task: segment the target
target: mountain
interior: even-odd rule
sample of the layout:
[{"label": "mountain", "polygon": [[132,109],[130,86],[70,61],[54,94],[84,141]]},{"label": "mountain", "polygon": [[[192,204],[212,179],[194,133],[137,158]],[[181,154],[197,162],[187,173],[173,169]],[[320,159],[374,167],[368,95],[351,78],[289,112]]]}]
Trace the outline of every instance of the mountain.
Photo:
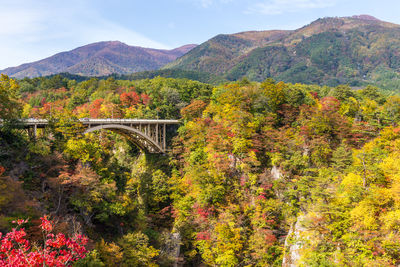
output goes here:
[{"label": "mountain", "polygon": [[163,50],[130,46],[118,41],[108,41],[95,43],[83,46],[67,52],[62,52],[42,60],[31,63],[24,64],[17,67],[13,67],[0,71],[10,76],[18,78],[44,76],[62,72],[87,76],[102,76],[114,73],[125,74],[134,72],[158,69],[186,53],[197,46],[192,44],[183,46],[172,50]]},{"label": "mountain", "polygon": [[171,68],[212,73],[216,75],[220,75],[229,80],[235,80],[247,77],[252,80],[261,81],[269,77],[288,82],[316,83],[321,84],[334,85],[345,83],[356,86],[371,82],[400,88],[400,25],[382,21],[368,15],[347,17],[333,17],[319,19],[297,30],[254,31],[231,34],[224,34],[218,35],[193,49],[183,56],[163,67],[165,69]]}]

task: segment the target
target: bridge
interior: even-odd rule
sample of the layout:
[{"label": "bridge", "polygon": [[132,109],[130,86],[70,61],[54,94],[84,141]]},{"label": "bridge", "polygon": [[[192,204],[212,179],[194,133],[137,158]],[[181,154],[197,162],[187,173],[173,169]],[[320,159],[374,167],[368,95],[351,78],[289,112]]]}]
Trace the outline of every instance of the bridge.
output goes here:
[{"label": "bridge", "polygon": [[[138,146],[141,149],[151,153],[164,153],[168,151],[167,144],[167,127],[171,125],[179,125],[179,120],[139,119],[95,119],[83,118],[85,119],[78,119],[85,129],[83,133],[86,134],[104,129],[116,132],[125,136]],[[34,135],[35,137],[37,134],[37,129],[46,127],[49,125],[49,121],[45,119],[22,119],[20,121],[24,129],[33,129]]]}]

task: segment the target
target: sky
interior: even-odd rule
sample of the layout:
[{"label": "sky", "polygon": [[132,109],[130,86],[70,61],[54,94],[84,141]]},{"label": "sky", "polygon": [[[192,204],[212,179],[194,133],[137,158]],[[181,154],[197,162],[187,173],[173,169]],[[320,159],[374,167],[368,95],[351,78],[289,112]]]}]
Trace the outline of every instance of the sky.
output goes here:
[{"label": "sky", "polygon": [[68,51],[80,46],[95,42],[117,40],[130,45],[166,49],[171,49],[187,44],[199,44],[221,33],[226,34],[252,30],[296,29],[322,17],[338,17],[365,14],[374,16],[382,20],[400,24],[400,1],[396,0],[236,0],[67,0],[0,0],[0,69],[39,60],[63,51]]}]

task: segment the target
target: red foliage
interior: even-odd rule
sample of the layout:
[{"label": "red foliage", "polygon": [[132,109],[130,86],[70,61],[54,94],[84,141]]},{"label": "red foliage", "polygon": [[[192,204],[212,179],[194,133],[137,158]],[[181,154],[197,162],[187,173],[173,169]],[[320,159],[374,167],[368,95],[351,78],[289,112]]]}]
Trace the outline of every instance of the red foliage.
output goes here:
[{"label": "red foliage", "polygon": [[[47,219],[47,215],[41,218],[40,227],[45,237],[44,246],[38,249],[32,250],[29,241],[25,239],[26,235],[27,235],[24,228],[19,229],[15,228],[4,236],[0,232],[0,266],[6,266],[10,267],[19,266],[32,266],[36,267],[43,266],[72,266],[73,262],[74,262],[85,257],[87,252],[85,246],[87,242],[87,238],[81,235],[77,235],[73,238],[67,238],[61,233],[56,235],[49,233],[53,228],[53,223]],[[15,223],[19,226],[27,222],[27,220],[19,220]]]},{"label": "red foliage", "polygon": [[271,230],[264,230],[265,240],[266,244],[269,245],[273,245],[277,240],[276,236],[275,236]]},{"label": "red foliage", "polygon": [[197,240],[210,240],[210,234],[206,231],[202,232],[197,233]]},{"label": "red foliage", "polygon": [[172,218],[176,218],[178,215],[178,210],[172,206],[171,209],[171,216]]},{"label": "red foliage", "polygon": [[351,132],[346,136],[346,140],[349,145],[356,147],[361,147],[364,143],[369,141],[370,140],[375,136],[376,132],[376,128],[373,126],[365,122],[354,122],[352,126]]},{"label": "red foliage", "polygon": [[273,184],[272,183],[268,183],[261,186],[261,188],[265,189],[263,190],[265,191],[261,192],[260,193],[257,198],[257,199],[262,200],[264,200],[271,196],[270,195],[271,193],[274,194],[271,191],[271,190],[273,186]]},{"label": "red foliage", "polygon": [[51,232],[53,228],[52,229],[52,225],[50,221],[48,220],[46,215],[41,218],[41,222],[42,222],[40,226],[41,226],[42,230],[46,231],[47,232]]},{"label": "red foliage", "polygon": [[227,133],[228,138],[229,137],[234,137],[235,135],[233,132],[229,131]]},{"label": "red foliage", "polygon": [[268,190],[272,188],[273,186],[273,184],[271,183],[269,183],[262,186],[262,188],[265,188],[263,189]]},{"label": "red foliage", "polygon": [[5,168],[4,167],[0,165],[0,176],[5,172]]},{"label": "red foliage", "polygon": [[100,110],[101,106],[104,101],[103,99],[97,99],[93,101],[89,108],[89,113],[91,118],[98,118],[100,114]]},{"label": "red foliage", "polygon": [[174,218],[175,214],[174,215],[173,211],[174,213],[173,208],[172,206],[167,206],[159,211],[158,213],[154,215],[154,218],[160,221],[160,220],[171,219],[169,218]]},{"label": "red foliage", "polygon": [[241,186],[245,186],[246,183],[248,179],[246,178],[248,177],[242,176],[240,178],[240,184]]},{"label": "red foliage", "polygon": [[260,194],[257,198],[260,200],[265,200],[266,198],[265,194],[266,195],[263,191],[261,194],[260,192]]},{"label": "red foliage", "polygon": [[335,112],[339,110],[340,106],[340,101],[338,100],[334,97],[323,97],[325,98],[321,99],[322,111],[329,112]]},{"label": "red foliage", "polygon": [[310,92],[311,96],[315,99],[318,99],[319,97],[317,92]]},{"label": "red foliage", "polygon": [[120,100],[123,105],[127,106],[131,106],[136,105],[140,103],[140,96],[134,91],[130,91],[132,92],[125,92],[120,95]]},{"label": "red foliage", "polygon": [[150,96],[144,93],[142,93],[141,96],[142,103],[145,105],[148,105],[150,102]]},{"label": "red foliage", "polygon": [[214,213],[214,208],[210,207],[211,208],[205,208],[200,206],[199,204],[195,203],[193,208],[194,208],[196,212],[200,217],[200,218],[204,219],[208,219],[208,217]]}]

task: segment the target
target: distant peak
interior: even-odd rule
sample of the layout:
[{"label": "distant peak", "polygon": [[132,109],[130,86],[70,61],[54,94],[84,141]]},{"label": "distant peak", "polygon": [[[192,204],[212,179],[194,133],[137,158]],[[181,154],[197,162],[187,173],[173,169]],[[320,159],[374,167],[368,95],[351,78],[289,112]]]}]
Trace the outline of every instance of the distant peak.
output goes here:
[{"label": "distant peak", "polygon": [[127,44],[117,40],[113,40],[115,41],[109,41],[99,42],[100,44],[104,44],[110,46],[128,46]]},{"label": "distant peak", "polygon": [[83,47],[93,47],[102,46],[100,47],[105,46],[116,46],[125,45],[126,47],[126,44],[122,42],[118,41],[101,41],[92,43],[82,46]]},{"label": "distant peak", "polygon": [[362,15],[355,15],[351,17],[351,18],[363,20],[377,21],[381,21],[373,16],[365,14],[360,14]]},{"label": "distant peak", "polygon": [[190,48],[193,48],[199,45],[197,44],[186,44],[188,45],[184,45],[180,47],[174,49]]},{"label": "distant peak", "polygon": [[114,41],[106,41],[106,43],[113,44],[125,44],[123,42],[116,40]]}]

